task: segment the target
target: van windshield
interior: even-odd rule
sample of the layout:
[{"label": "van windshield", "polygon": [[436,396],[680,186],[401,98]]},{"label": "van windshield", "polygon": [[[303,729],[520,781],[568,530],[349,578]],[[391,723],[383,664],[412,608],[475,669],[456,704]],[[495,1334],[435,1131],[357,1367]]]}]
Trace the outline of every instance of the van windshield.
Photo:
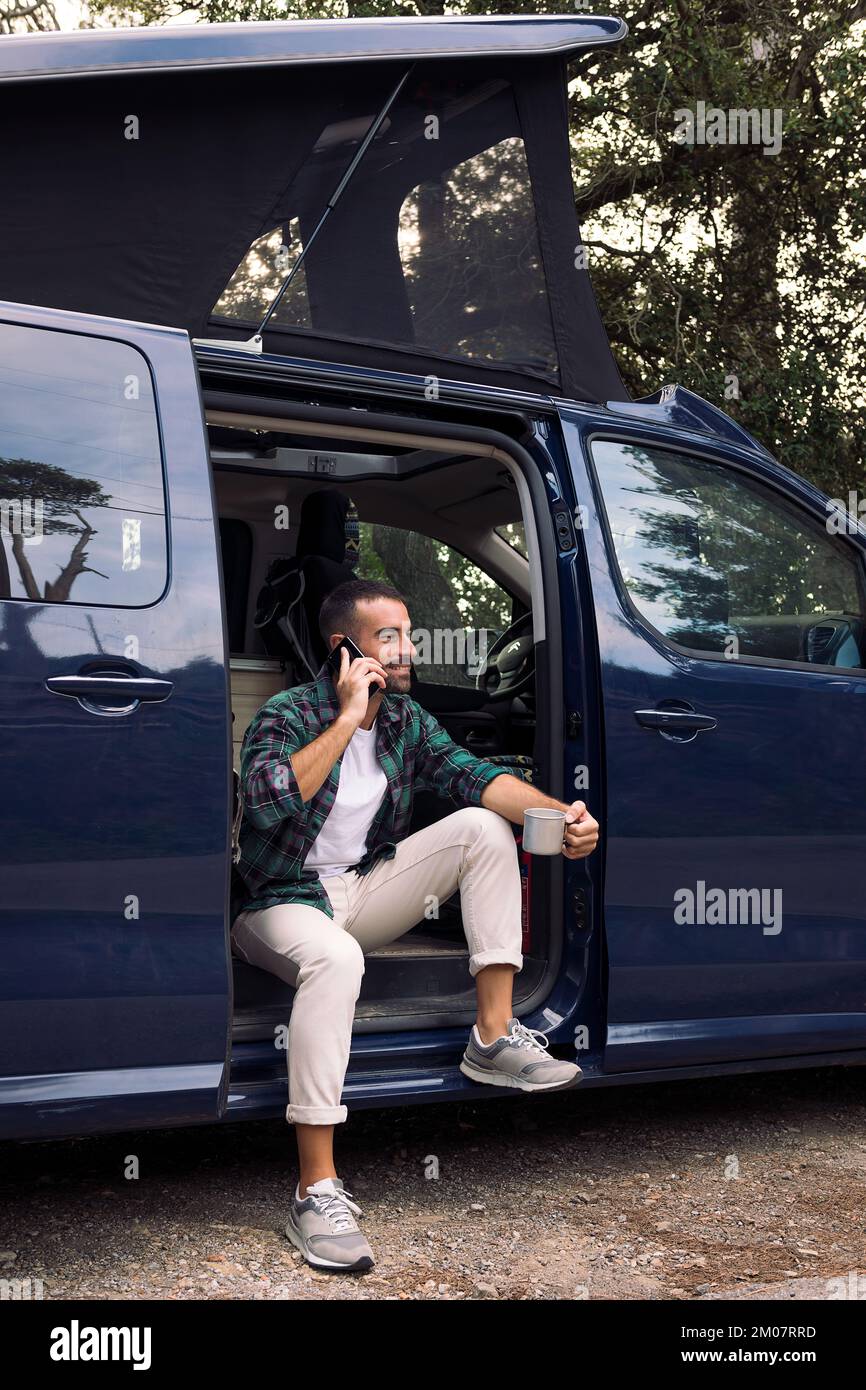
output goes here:
[{"label": "van windshield", "polygon": [[[271,319],[269,329],[413,349],[440,357],[476,360],[517,367],[556,381],[558,365],[526,154],[513,87],[501,76],[453,66],[446,74],[441,64],[414,70]],[[256,329],[318,221],[393,84],[393,71],[381,88],[344,94],[333,117],[323,124],[315,143],[213,306],[213,329],[223,320]]]}]

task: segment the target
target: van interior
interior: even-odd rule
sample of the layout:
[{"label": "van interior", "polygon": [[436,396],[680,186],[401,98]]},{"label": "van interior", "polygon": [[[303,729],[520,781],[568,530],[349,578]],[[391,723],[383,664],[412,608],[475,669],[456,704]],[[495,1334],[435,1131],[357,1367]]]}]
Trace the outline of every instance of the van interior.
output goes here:
[{"label": "van interior", "polygon": [[[218,519],[230,659],[233,762],[237,773],[242,736],[256,710],[275,693],[298,682],[297,665],[281,656],[262,624],[261,596],[272,563],[298,556],[299,539],[313,582],[303,596],[310,639],[317,645],[314,675],[326,653],[316,622],[320,601],[340,581],[354,577],[385,579],[406,597],[417,652],[411,695],[462,744],[481,757],[502,763],[503,770],[545,786],[548,765],[547,724],[537,711],[538,660],[543,661],[543,597],[535,527],[527,488],[515,463],[489,447],[481,456],[414,442],[314,434],[309,423],[207,410],[206,415]],[[369,953],[355,1018],[356,1032],[466,1023],[475,1017],[475,997],[457,892],[433,920],[421,920],[395,943]],[[515,1008],[537,991],[550,963],[552,862],[519,854],[523,879],[524,969],[515,976]],[[278,978],[233,958],[235,1040],[271,1039],[290,1011],[293,989]],[[414,804],[412,831],[458,809],[432,793],[418,792]]]}]

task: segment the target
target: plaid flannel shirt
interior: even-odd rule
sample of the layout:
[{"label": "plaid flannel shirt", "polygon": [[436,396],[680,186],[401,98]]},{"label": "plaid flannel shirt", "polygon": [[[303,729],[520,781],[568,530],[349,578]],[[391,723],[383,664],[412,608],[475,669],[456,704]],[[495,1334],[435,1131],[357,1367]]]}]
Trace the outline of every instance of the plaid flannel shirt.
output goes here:
[{"label": "plaid flannel shirt", "polygon": [[[256,910],[279,903],[304,903],[334,916],[330,901],[315,870],[304,868],[305,859],[333,807],[338,787],[342,759],[338,759],[322,786],[308,802],[303,801],[289,756],[310,743],[334,721],[340,709],[328,667],[323,667],[314,681],[276,694],[258,710],[245,734],[241,750],[240,780],[244,811],[239,833],[240,856],[238,869],[247,891],[239,910]],[[388,789],[370,827],[364,856],[355,868],[360,875],[368,872],[380,858],[392,858],[410,823],[414,790],[430,790],[463,804],[479,804],[485,787],[505,769],[478,757],[454,742],[438,722],[407,695],[384,694],[376,720],[376,756],[388,779]]]}]

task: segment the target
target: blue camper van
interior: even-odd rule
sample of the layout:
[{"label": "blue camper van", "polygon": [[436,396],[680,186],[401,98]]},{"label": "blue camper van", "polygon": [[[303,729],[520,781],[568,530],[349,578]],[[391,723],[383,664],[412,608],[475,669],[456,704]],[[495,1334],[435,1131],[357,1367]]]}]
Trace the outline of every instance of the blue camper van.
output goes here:
[{"label": "blue camper van", "polygon": [[[521,16],[242,24],[47,34],[0,40],[0,103],[15,140],[4,150],[0,261],[0,1133],[16,1139],[284,1115],[289,986],[231,957],[232,829],[238,748],[255,709],[294,678],[257,627],[257,599],[273,561],[294,556],[304,501],[325,487],[349,497],[359,520],[358,574],[387,572],[407,593],[413,623],[441,626],[421,559],[433,549],[460,596],[460,621],[491,636],[485,659],[419,669],[414,694],[458,740],[483,756],[521,761],[554,796],[585,800],[602,825],[599,850],[584,861],[536,858],[525,866],[524,969],[515,979],[515,1011],[564,1057],[580,1056],[584,1087],[866,1061],[866,600],[863,528],[782,465],[723,412],[676,385],[635,401],[623,386],[596,306],[575,218],[567,126],[568,63],[626,35],[617,18]],[[343,1101],[353,1108],[480,1096],[457,1068],[475,1003],[455,904],[367,959]]]}]

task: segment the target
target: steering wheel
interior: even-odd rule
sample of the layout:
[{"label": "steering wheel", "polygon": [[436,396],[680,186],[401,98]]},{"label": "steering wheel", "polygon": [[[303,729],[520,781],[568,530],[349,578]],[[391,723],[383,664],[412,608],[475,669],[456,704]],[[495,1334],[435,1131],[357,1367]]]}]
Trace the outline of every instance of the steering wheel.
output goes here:
[{"label": "steering wheel", "polygon": [[494,641],[476,678],[476,688],[483,691],[491,700],[510,699],[528,689],[534,681],[534,642],[532,628],[532,614],[524,615],[511,625]]}]

